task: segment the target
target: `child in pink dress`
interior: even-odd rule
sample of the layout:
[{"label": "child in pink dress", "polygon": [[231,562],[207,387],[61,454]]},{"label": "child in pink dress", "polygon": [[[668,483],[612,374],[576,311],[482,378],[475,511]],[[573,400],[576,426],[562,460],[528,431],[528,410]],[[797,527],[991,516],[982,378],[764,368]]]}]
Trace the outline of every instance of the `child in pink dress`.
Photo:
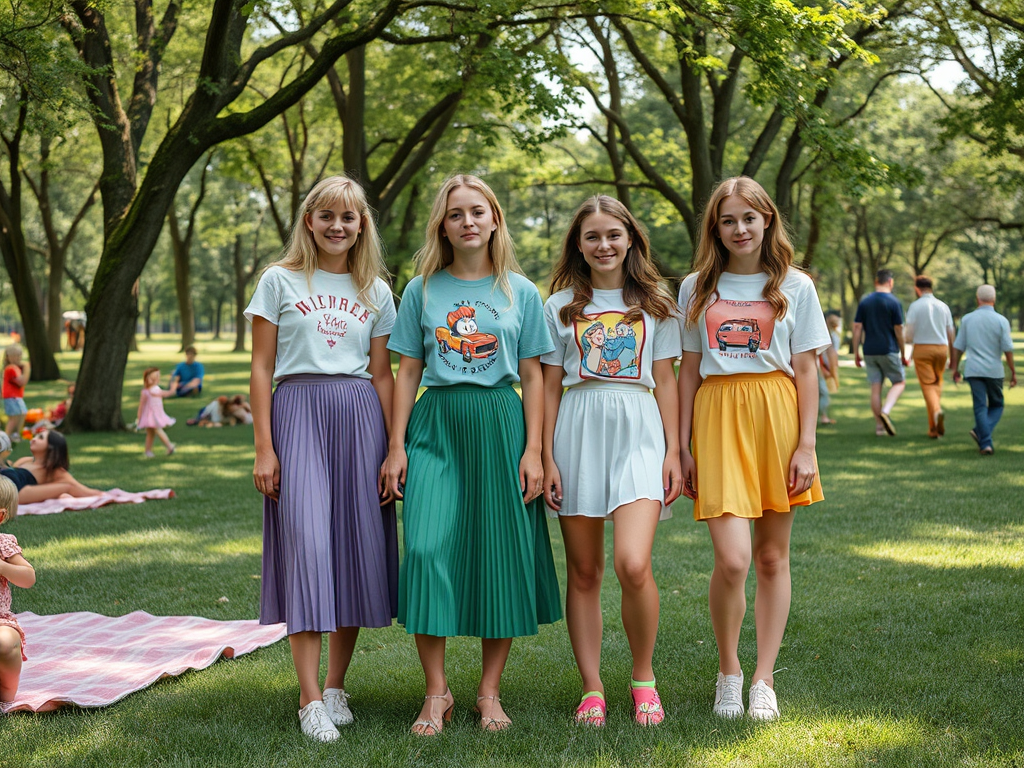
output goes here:
[{"label": "child in pink dress", "polygon": [[143,378],[144,384],[139,405],[136,424],[138,428],[146,428],[145,449],[145,458],[153,458],[152,448],[155,436],[159,437],[166,449],[167,455],[173,454],[176,446],[172,444],[163,428],[175,424],[175,419],[166,414],[161,400],[166,397],[172,397],[173,393],[168,390],[163,390],[159,388],[160,372],[156,367],[145,369]]},{"label": "child in pink dress", "polygon": [[[0,534],[0,701],[13,701],[19,684],[22,662],[27,658],[25,654],[25,635],[11,609],[11,583],[22,588],[30,588],[35,582],[34,569],[23,557],[15,536],[8,534]],[[13,482],[5,477],[0,477],[0,524],[14,517],[18,506],[18,491]]]}]

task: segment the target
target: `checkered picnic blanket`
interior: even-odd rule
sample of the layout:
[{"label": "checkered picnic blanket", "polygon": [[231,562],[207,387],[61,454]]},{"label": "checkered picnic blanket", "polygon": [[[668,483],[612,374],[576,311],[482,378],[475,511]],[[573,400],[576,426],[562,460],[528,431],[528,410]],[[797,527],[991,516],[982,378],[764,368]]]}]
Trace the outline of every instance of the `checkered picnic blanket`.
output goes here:
[{"label": "checkered picnic blanket", "polygon": [[27,611],[16,615],[26,634],[26,654],[30,659],[24,663],[16,701],[0,704],[0,712],[22,711],[45,712],[70,704],[85,707],[98,707],[110,705],[166,676],[178,675],[190,669],[205,669],[222,656],[232,658],[275,643],[287,634],[283,624],[262,626],[253,620],[220,621],[190,616],[155,616],[139,611],[118,617],[110,617],[88,612],[41,616]]},{"label": "checkered picnic blanket", "polygon": [[51,499],[42,502],[19,504],[17,515],[43,515],[54,514],[70,510],[93,509],[110,504],[133,503],[141,503],[150,499],[166,499],[174,497],[174,491],[170,489],[156,489],[137,493],[127,492],[115,487],[99,496]]}]

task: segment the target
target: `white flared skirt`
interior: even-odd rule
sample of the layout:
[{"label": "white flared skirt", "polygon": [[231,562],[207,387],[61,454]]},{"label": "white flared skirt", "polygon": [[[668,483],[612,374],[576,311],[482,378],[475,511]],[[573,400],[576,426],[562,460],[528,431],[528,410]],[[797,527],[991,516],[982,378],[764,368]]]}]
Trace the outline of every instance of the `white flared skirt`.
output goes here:
[{"label": "white flared skirt", "polygon": [[596,382],[569,388],[561,400],[554,435],[554,458],[560,473],[562,486],[562,505],[560,511],[548,510],[550,516],[583,516],[609,519],[617,508],[637,500],[648,499],[661,503],[660,520],[671,518],[671,509],[665,505],[662,473],[666,447],[662,421],[656,399],[650,391],[637,385]]}]

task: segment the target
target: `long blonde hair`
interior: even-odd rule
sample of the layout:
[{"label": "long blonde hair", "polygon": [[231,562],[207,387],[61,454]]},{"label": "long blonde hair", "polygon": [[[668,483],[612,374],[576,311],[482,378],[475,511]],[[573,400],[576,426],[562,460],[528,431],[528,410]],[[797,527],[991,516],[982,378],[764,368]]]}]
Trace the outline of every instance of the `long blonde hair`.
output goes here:
[{"label": "long blonde hair", "polygon": [[490,238],[488,247],[496,282],[511,303],[514,299],[509,276],[510,272],[523,273],[515,254],[514,244],[508,230],[503,211],[492,189],[481,178],[466,174],[454,174],[446,179],[435,197],[427,225],[424,245],[414,255],[417,266],[417,273],[423,277],[424,291],[429,278],[454,262],[454,252],[451,244],[443,234],[444,219],[447,212],[448,198],[451,192],[462,186],[478,191],[484,196],[491,208],[496,227]]},{"label": "long blonde hair", "polygon": [[0,525],[12,519],[16,516],[18,508],[18,490],[15,484],[11,480],[4,476],[0,476]]},{"label": "long blonde hair", "polygon": [[575,213],[565,237],[560,258],[553,270],[550,290],[552,294],[565,289],[573,288],[573,299],[560,309],[559,318],[566,327],[575,320],[582,319],[584,310],[594,297],[590,270],[580,248],[581,229],[586,218],[597,213],[605,213],[619,220],[625,228],[631,240],[623,265],[623,301],[630,308],[624,318],[627,323],[636,322],[642,310],[658,319],[666,319],[677,314],[675,302],[662,284],[660,275],[653,261],[648,236],[640,223],[621,202],[607,195],[595,195],[584,202]]},{"label": "long blonde hair", "polygon": [[359,302],[373,311],[378,311],[372,300],[371,288],[378,277],[390,284],[390,278],[384,257],[384,248],[363,188],[355,181],[345,176],[331,176],[320,181],[309,191],[295,217],[290,240],[281,259],[270,266],[279,266],[289,270],[303,272],[310,284],[318,266],[318,250],[305,218],[315,212],[341,204],[359,213],[361,220],[361,232],[348,252],[347,265],[356,288]]},{"label": "long blonde hair", "polygon": [[0,366],[4,371],[12,362],[12,355],[19,363],[23,356],[23,350],[21,346],[15,343],[10,345],[4,349],[2,359],[0,362]]},{"label": "long blonde hair", "polygon": [[760,263],[762,270],[769,275],[763,290],[763,297],[773,306],[775,320],[785,316],[788,303],[780,288],[793,265],[794,249],[788,236],[778,208],[760,184],[745,175],[722,180],[713,191],[704,210],[699,231],[699,239],[694,256],[694,270],[697,274],[696,283],[688,306],[683,308],[687,326],[692,326],[698,322],[701,314],[717,295],[717,283],[728,262],[729,252],[716,233],[720,206],[725,197],[737,195],[769,221],[761,244]]}]

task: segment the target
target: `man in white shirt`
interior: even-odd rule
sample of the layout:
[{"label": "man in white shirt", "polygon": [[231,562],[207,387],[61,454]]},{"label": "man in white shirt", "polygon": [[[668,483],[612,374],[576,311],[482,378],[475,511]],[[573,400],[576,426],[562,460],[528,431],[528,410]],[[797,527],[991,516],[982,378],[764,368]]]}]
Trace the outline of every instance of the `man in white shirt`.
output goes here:
[{"label": "man in white shirt", "polygon": [[913,358],[915,370],[925,400],[928,418],[928,433],[930,438],[938,438],[945,434],[944,415],[940,401],[943,383],[943,373],[952,357],[955,329],[949,307],[933,295],[933,281],[924,274],[915,279],[915,289],[918,299],[911,304],[906,315],[904,334],[906,342],[913,344]]}]

